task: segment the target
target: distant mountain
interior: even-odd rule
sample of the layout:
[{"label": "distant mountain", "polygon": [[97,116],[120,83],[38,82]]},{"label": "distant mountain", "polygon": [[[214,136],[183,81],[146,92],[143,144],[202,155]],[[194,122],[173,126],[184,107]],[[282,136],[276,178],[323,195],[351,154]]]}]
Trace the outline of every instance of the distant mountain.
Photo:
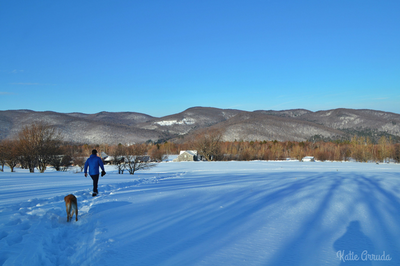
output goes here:
[{"label": "distant mountain", "polygon": [[395,135],[399,135],[400,125],[400,115],[386,112],[371,110],[336,109],[332,110],[306,113],[298,118],[320,124],[329,127],[341,130],[344,129],[357,129],[361,130],[366,129],[374,130],[384,132]]},{"label": "distant mountain", "polygon": [[150,140],[154,142],[167,140],[176,141],[183,141],[202,130],[213,128],[219,129],[223,134],[223,139],[227,141],[242,140],[274,140],[283,141],[287,140],[300,141],[321,139],[326,140],[345,139],[355,135],[367,136],[376,141],[380,136],[384,135],[396,139],[400,139],[400,114],[371,110],[337,109],[314,112],[308,110],[300,109],[278,111],[266,110],[259,110],[252,112],[230,109],[223,109],[204,107],[193,107],[179,113],[159,118],[144,114],[132,112],[102,112],[95,114],[44,112],[37,112],[29,110],[16,110],[0,111],[0,139],[14,138],[24,126],[40,121],[45,122],[58,128],[67,142],[97,144],[142,143]]},{"label": "distant mountain", "polygon": [[305,113],[295,118],[307,121],[344,132],[347,137],[355,135],[369,137],[373,142],[377,142],[381,136],[391,137],[395,140],[400,140],[400,115],[393,113],[373,110],[363,109],[356,110],[354,109],[347,109],[342,108],[331,110]]},{"label": "distant mountain", "polygon": [[175,137],[183,136],[196,130],[209,127],[230,119],[243,111],[228,109],[223,109],[204,107],[194,107],[186,110],[180,113],[163,117],[161,118],[157,118],[147,122],[139,124],[136,126],[145,130],[154,130],[158,132],[163,132],[165,138],[169,139]]},{"label": "distant mountain", "polygon": [[268,111],[262,110],[258,110],[253,112],[259,113],[276,116],[285,117],[290,117],[295,118],[301,116],[305,114],[311,113],[313,112],[308,110],[302,109],[294,109],[290,110],[283,110],[279,111],[269,110]]},{"label": "distant mountain", "polygon": [[326,138],[337,138],[345,135],[341,131],[311,122],[292,118],[294,117],[269,115],[261,112],[242,112],[230,119],[214,126],[214,128],[219,128],[224,134],[224,140],[228,141],[241,140],[274,140],[283,141],[287,140],[300,141],[306,140],[316,135],[320,135]]},{"label": "distant mountain", "polygon": [[36,112],[28,110],[17,110],[15,111],[0,111],[0,138],[14,138],[21,129],[25,126],[37,122],[42,121],[54,126],[60,130],[65,140],[70,142],[91,144],[96,143],[129,143],[144,142],[150,139],[160,139],[159,132],[145,130],[135,127],[136,124],[146,122],[155,118],[147,115],[136,113],[111,113],[103,112],[95,114],[67,113],[45,112]]}]

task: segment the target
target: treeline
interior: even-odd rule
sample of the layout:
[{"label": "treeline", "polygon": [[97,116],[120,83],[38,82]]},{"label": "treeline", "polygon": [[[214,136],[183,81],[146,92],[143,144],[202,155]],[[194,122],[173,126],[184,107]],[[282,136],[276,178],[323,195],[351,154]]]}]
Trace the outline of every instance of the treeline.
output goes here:
[{"label": "treeline", "polygon": [[[33,172],[37,169],[41,172],[45,171],[47,166],[52,166],[58,171],[65,171],[71,166],[79,166],[82,172],[86,158],[90,156],[92,148],[115,158],[112,162],[119,171],[127,170],[131,173],[135,171],[129,168],[146,156],[149,162],[159,162],[163,160],[169,155],[179,154],[181,150],[196,150],[203,159],[211,161],[223,161],[236,160],[240,161],[255,160],[284,160],[288,158],[300,160],[306,156],[312,156],[321,161],[346,161],[351,159],[361,162],[386,162],[391,161],[400,162],[400,144],[393,143],[391,139],[382,136],[377,143],[372,143],[368,137],[355,136],[349,141],[326,142],[322,141],[314,142],[307,141],[303,142],[287,141],[282,142],[276,141],[240,141],[228,142],[222,141],[222,134],[216,130],[209,130],[201,133],[182,144],[167,142],[157,144],[151,143],[128,145],[119,144],[115,145],[90,145],[86,144],[80,145],[63,142],[61,134],[54,128],[45,124],[35,124],[24,128],[15,140],[4,140],[0,142],[0,171],[3,171],[6,164],[13,171],[17,165]],[[131,157],[136,161],[126,161]],[[121,158],[125,158],[125,163],[122,163]]]},{"label": "treeline", "polygon": [[380,162],[393,161],[400,162],[400,144],[393,144],[383,136],[378,144],[371,144],[367,138],[354,136],[351,141],[339,142],[299,142],[287,141],[283,142],[273,141],[227,142],[221,143],[221,156],[222,160],[286,160],[287,158],[300,160],[306,156],[312,156],[321,161],[347,161],[351,159],[361,162],[367,162],[371,161]]},{"label": "treeline", "polygon": [[314,156],[316,160],[325,161],[346,161],[352,159],[361,162],[370,162],[368,161],[382,162],[391,161],[400,162],[400,144],[392,142],[391,138],[382,136],[376,144],[372,143],[368,137],[358,136],[354,136],[349,140],[326,142],[322,141],[316,142],[305,141],[305,142],[286,141],[282,142],[276,141],[245,141],[223,142],[221,133],[216,130],[211,131],[207,131],[195,137],[191,142],[190,146],[198,151],[200,155],[209,160],[286,160],[287,158],[300,160],[306,156]]},{"label": "treeline", "polygon": [[259,160],[286,160],[287,158],[300,160],[306,156],[314,156],[316,160],[325,161],[343,161],[354,160],[358,162],[387,162],[391,161],[400,162],[400,143],[393,143],[391,139],[382,136],[376,144],[372,143],[368,137],[353,136],[350,140],[325,142],[321,141],[316,142],[304,141],[299,142],[293,141],[242,141],[226,142],[222,141],[222,135],[217,132],[208,131],[198,135],[190,141],[184,144],[179,145],[167,142],[163,144],[148,145],[148,152],[150,155],[159,154],[178,154],[182,150],[197,150],[199,154],[206,160],[219,161],[240,160],[238,161]]}]

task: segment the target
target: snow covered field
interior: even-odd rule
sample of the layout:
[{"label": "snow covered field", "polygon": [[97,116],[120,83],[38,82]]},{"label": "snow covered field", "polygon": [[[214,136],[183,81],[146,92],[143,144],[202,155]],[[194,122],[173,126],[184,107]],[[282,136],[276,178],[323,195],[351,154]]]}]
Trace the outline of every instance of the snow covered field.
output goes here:
[{"label": "snow covered field", "polygon": [[[0,172],[0,265],[251,265],[400,265],[400,164],[381,164],[317,162],[274,162],[254,161],[250,162],[199,162],[161,163],[151,170],[138,172],[133,176],[126,174],[119,176],[114,168],[107,167],[107,175],[99,180],[99,197],[91,197],[91,179],[83,177],[83,173],[46,171],[32,174],[18,168],[16,173]],[[78,197],[79,221],[67,223],[63,197],[72,192]]]}]

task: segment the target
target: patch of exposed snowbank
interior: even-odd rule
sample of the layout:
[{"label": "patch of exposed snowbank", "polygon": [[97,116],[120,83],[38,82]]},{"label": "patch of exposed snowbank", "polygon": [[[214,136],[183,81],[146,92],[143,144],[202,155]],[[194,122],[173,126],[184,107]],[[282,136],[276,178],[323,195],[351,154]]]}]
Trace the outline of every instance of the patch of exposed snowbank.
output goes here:
[{"label": "patch of exposed snowbank", "polygon": [[185,118],[179,121],[177,120],[170,120],[154,122],[154,123],[159,125],[162,126],[182,125],[190,125],[195,124],[195,120],[191,118]]}]

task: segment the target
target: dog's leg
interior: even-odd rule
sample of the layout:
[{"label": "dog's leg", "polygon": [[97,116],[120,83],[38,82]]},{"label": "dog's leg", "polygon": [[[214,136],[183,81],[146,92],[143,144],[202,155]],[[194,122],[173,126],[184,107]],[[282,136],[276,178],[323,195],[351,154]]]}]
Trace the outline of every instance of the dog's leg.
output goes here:
[{"label": "dog's leg", "polygon": [[70,206],[71,208],[70,204],[66,203],[66,207],[67,217],[67,222],[69,222],[70,218]]}]

